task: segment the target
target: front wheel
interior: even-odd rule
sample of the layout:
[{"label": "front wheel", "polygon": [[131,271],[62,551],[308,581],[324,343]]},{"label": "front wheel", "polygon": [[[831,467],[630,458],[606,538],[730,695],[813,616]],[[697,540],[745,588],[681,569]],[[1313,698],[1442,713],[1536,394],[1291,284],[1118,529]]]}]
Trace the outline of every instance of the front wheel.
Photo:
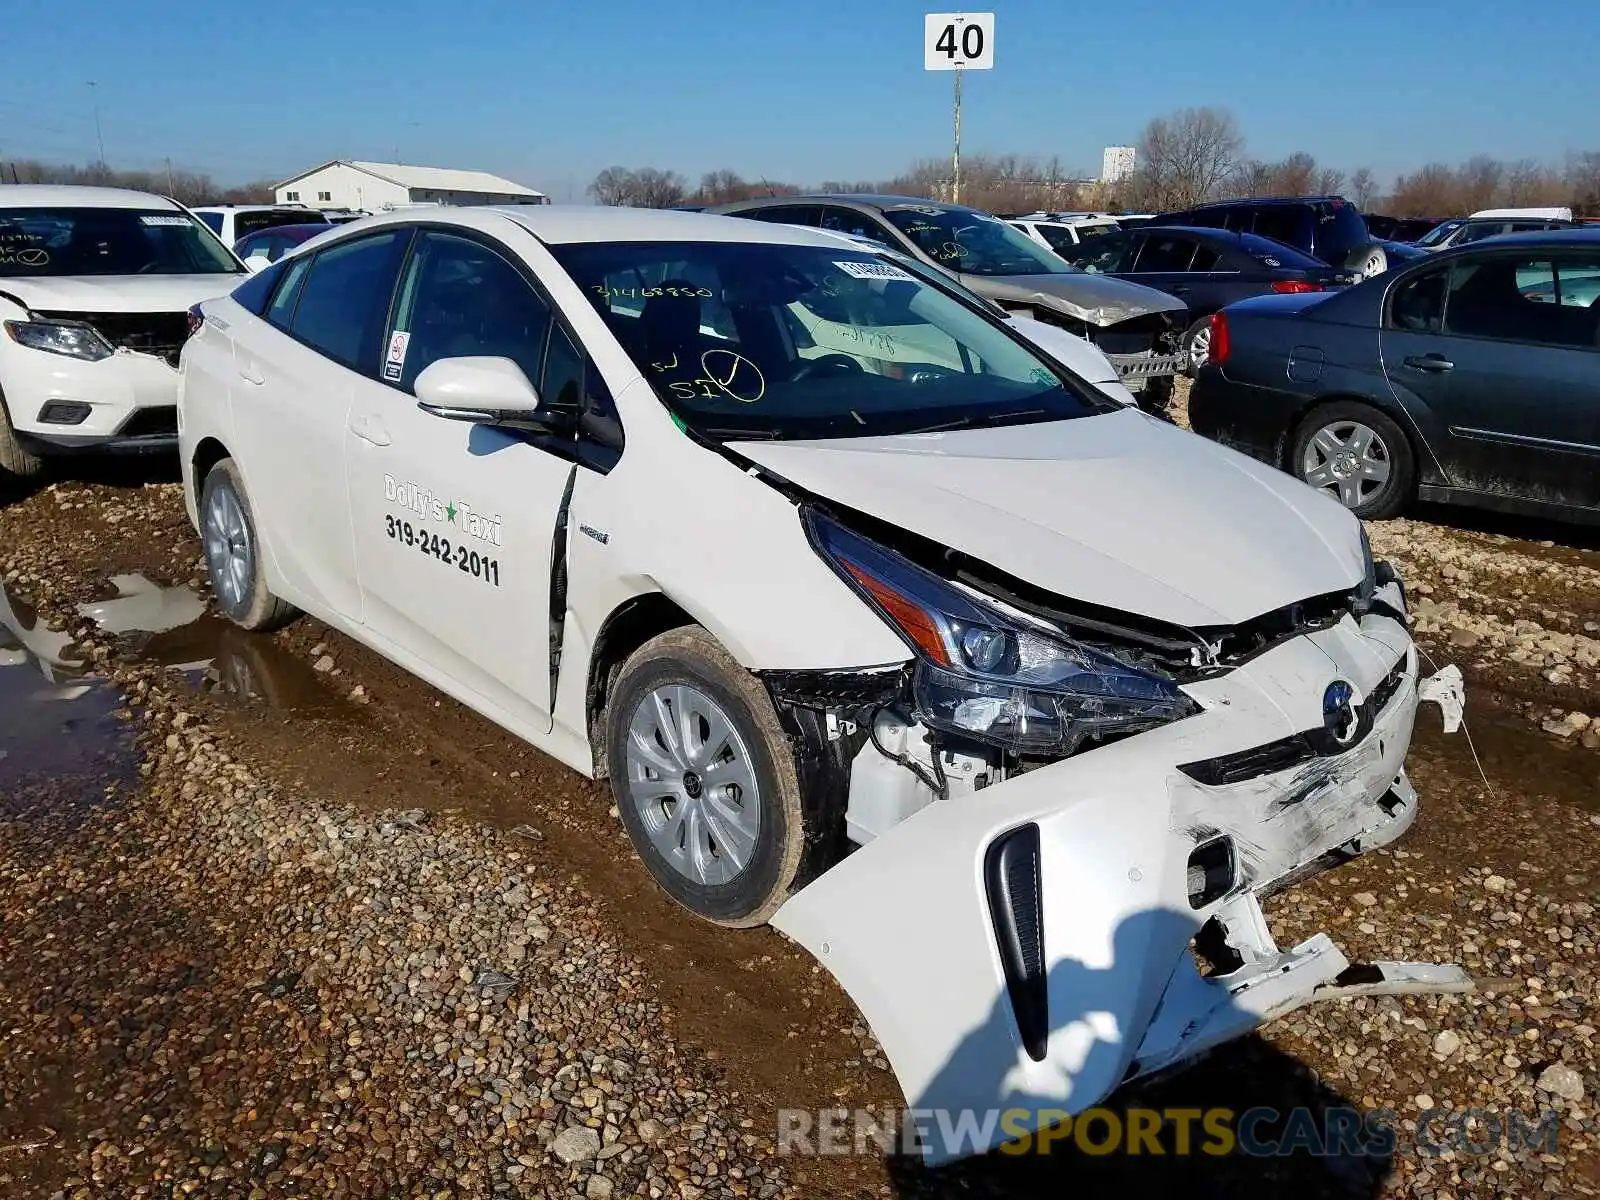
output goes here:
[{"label": "front wheel", "polygon": [[37,475],[42,469],[42,459],[23,449],[12,425],[3,398],[0,396],[0,480],[7,475],[18,478],[27,478]]},{"label": "front wheel", "polygon": [[740,928],[764,923],[785,900],[803,861],[805,822],[796,766],[772,702],[762,685],[701,628],[689,626],[660,635],[636,651],[623,666],[607,709],[607,749],[609,774],[618,811],[635,849],[656,880],[676,901],[705,920]]},{"label": "front wheel", "polygon": [[1398,425],[1382,411],[1360,402],[1342,401],[1321,406],[1310,413],[1299,426],[1291,450],[1290,467],[1303,482],[1331,494],[1361,519],[1384,519],[1400,514],[1412,497],[1416,466],[1410,443]]}]

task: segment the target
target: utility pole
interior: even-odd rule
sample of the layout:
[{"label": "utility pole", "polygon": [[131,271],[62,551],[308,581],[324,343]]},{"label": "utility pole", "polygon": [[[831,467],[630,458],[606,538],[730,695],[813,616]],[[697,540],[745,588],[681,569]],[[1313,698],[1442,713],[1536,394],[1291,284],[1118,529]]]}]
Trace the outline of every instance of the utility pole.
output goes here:
[{"label": "utility pole", "polygon": [[954,69],[954,138],[953,155],[952,204],[959,204],[961,180],[960,165],[961,113],[963,67],[958,64]]},{"label": "utility pole", "polygon": [[170,157],[166,157],[165,160],[168,188],[168,196],[173,197],[176,189],[175,188],[171,161]]},{"label": "utility pole", "polygon": [[90,80],[87,84],[91,92],[92,102],[99,156],[99,164],[103,169],[106,165],[106,159],[100,115],[98,105],[97,82]]}]

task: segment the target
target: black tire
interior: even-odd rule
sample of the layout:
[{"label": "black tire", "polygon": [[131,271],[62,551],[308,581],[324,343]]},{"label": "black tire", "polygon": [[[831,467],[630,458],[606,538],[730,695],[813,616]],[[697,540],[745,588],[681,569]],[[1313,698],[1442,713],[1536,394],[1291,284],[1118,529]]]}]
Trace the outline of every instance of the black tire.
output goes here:
[{"label": "black tire", "polygon": [[2,393],[0,395],[0,477],[7,475],[21,479],[32,478],[42,470],[42,460],[22,447],[12,426]]},{"label": "black tire", "polygon": [[[232,622],[247,630],[268,631],[281,627],[299,616],[299,610],[269,591],[265,576],[264,557],[248,495],[236,464],[229,458],[219,461],[206,475],[202,485],[199,509],[202,542],[218,608]],[[231,496],[242,518],[249,550],[248,567],[239,596],[234,597],[218,575],[220,568],[216,559],[208,518],[214,502],[223,491]]]},{"label": "black tire", "polygon": [[1138,406],[1141,410],[1164,421],[1172,422],[1171,405],[1175,387],[1175,376],[1159,376],[1146,379],[1141,389],[1134,393]]},{"label": "black tire", "polygon": [[[1356,516],[1365,520],[1381,520],[1399,515],[1414,499],[1416,475],[1415,455],[1409,439],[1394,420],[1376,407],[1357,401],[1336,401],[1317,406],[1301,421],[1291,442],[1288,470],[1309,485],[1334,495]],[[1347,495],[1337,495],[1340,489],[1308,476],[1307,453],[1314,439],[1326,429],[1338,440],[1351,426],[1363,426],[1374,434],[1382,449],[1382,460],[1388,464],[1387,476],[1380,485],[1366,491],[1358,484],[1359,499],[1353,503]]]},{"label": "black tire", "polygon": [[[788,896],[802,863],[806,842],[806,825],[796,765],[772,701],[764,687],[703,629],[689,625],[658,636],[637,650],[624,664],[608,702],[606,714],[606,753],[614,798],[624,826],[642,861],[665,891],[679,904],[706,920],[729,927],[749,927],[765,923]],[[759,816],[754,842],[741,867],[727,880],[706,883],[691,877],[659,849],[645,823],[645,811],[669,826],[680,801],[635,800],[631,787],[636,760],[630,760],[629,743],[635,715],[652,703],[657,690],[684,685],[713,700],[738,736],[758,793],[753,809]],[[698,786],[683,785],[684,795],[701,796]]]},{"label": "black tire", "polygon": [[1180,342],[1180,347],[1184,357],[1184,373],[1191,379],[1197,376],[1199,368],[1204,363],[1196,363],[1194,356],[1194,342],[1197,336],[1203,334],[1208,345],[1210,333],[1211,319],[1209,315],[1195,321],[1185,332]]},{"label": "black tire", "polygon": [[1355,272],[1361,279],[1370,278],[1387,270],[1390,265],[1388,254],[1381,245],[1370,243],[1352,250],[1345,258],[1344,269]]}]

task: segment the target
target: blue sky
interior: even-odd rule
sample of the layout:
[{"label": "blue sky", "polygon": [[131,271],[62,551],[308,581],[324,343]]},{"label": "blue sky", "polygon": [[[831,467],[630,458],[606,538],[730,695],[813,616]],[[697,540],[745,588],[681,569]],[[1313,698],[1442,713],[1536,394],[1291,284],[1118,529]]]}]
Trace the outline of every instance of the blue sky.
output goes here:
[{"label": "blue sky", "polygon": [[[796,182],[891,175],[918,157],[949,153],[951,76],[922,71],[922,14],[933,5],[902,0],[697,0],[591,0],[582,4],[465,0],[409,6],[403,0],[273,4],[183,0],[74,0],[66,6],[11,0],[0,47],[0,155],[83,162],[96,154],[89,79],[96,81],[107,159],[114,167],[159,167],[164,157],[227,181],[284,176],[335,156],[413,162],[494,170],[566,200],[608,164],[679,168],[691,177],[716,167]],[[1600,149],[1592,66],[1600,49],[1600,6],[1457,3],[1446,10],[1406,0],[1346,0],[1316,6],[1279,0],[1238,0],[1225,4],[1008,0],[996,4],[996,70],[967,76],[963,149],[1060,156],[1065,167],[1097,172],[1103,145],[1133,140],[1148,118],[1188,105],[1222,105],[1236,114],[1253,156],[1272,159],[1301,148],[1342,169],[1369,164],[1382,179],[1430,160],[1458,161],[1474,153],[1552,159],[1571,149]]]}]

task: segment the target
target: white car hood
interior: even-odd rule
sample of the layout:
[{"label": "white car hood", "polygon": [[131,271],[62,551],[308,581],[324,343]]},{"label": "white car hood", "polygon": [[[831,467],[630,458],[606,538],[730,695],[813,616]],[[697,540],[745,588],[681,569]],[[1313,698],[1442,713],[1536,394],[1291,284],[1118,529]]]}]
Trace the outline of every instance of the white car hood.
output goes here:
[{"label": "white car hood", "polygon": [[740,442],[730,448],[811,492],[901,526],[1064,597],[1191,627],[1235,624],[1311,597],[1356,587],[1365,572],[1359,522],[1337,503],[1291,477],[1138,411],[1125,411],[1066,421],[953,432],[805,442]]},{"label": "white car hood", "polygon": [[122,276],[72,276],[37,278],[0,278],[0,296],[11,296],[32,311],[95,313],[160,313],[181,312],[201,301],[229,293],[248,277],[245,273],[229,274]]}]

